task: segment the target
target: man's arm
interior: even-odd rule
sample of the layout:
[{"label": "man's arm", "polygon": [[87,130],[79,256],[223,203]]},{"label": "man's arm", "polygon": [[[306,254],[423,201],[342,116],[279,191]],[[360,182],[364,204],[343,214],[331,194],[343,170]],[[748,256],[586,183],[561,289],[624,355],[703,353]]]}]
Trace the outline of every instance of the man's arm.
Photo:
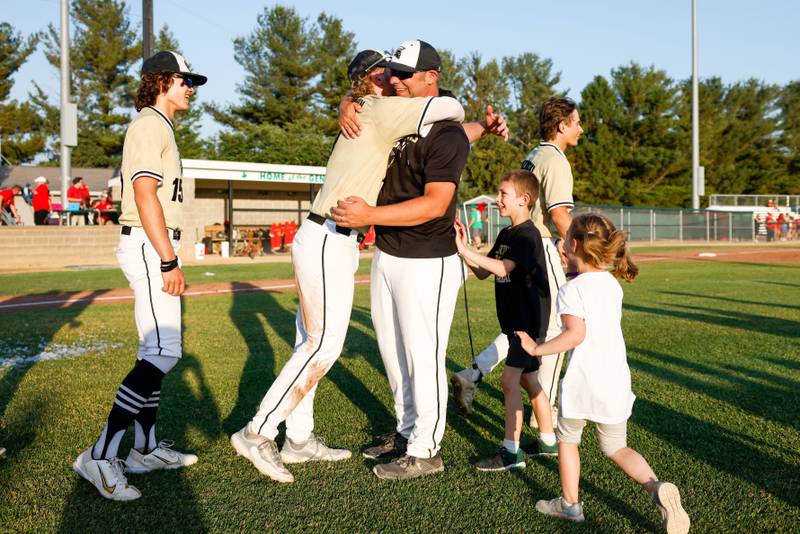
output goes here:
[{"label": "man's arm", "polygon": [[572,217],[567,206],[558,206],[548,212],[562,239],[566,239],[567,232],[572,221]]},{"label": "man's arm", "polygon": [[[134,196],[140,220],[148,238],[163,262],[175,261],[176,256],[168,235],[162,207],[157,196],[158,181],[155,177],[140,176],[133,182]],[[185,278],[179,267],[170,271],[161,273],[164,283],[162,290],[171,295],[176,296],[182,294],[185,288]]]},{"label": "man's arm", "polygon": [[372,225],[389,226],[415,226],[445,215],[456,190],[456,184],[452,182],[431,182],[426,185],[422,196],[394,204],[382,206],[370,206],[360,197],[352,196],[338,202],[338,206],[331,209],[335,222],[340,226],[355,228]]},{"label": "man's arm", "polygon": [[471,144],[475,142],[486,135],[495,135],[501,137],[507,142],[509,134],[508,126],[504,117],[495,113],[491,105],[486,108],[486,116],[482,121],[463,124],[464,130]]}]

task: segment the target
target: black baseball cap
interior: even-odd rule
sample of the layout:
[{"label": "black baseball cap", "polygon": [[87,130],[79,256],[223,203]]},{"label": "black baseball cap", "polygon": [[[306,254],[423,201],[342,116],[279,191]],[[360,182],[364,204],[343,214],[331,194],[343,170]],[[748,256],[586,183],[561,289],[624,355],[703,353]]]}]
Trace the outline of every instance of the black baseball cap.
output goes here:
[{"label": "black baseball cap", "polygon": [[369,73],[373,69],[377,67],[387,59],[389,53],[371,49],[367,49],[359,52],[348,65],[348,77],[351,83],[355,83],[361,78]]},{"label": "black baseball cap", "polygon": [[169,72],[179,74],[192,80],[194,86],[199,86],[207,83],[207,77],[202,75],[190,72],[187,64],[183,56],[175,52],[169,51],[160,51],[155,54],[144,61],[141,70],[142,74],[165,72]]},{"label": "black baseball cap", "polygon": [[379,66],[388,67],[394,71],[414,73],[428,71],[432,70],[440,72],[442,67],[441,59],[438,53],[433,46],[426,42],[421,40],[411,40],[402,43],[395,49],[390,58]]}]

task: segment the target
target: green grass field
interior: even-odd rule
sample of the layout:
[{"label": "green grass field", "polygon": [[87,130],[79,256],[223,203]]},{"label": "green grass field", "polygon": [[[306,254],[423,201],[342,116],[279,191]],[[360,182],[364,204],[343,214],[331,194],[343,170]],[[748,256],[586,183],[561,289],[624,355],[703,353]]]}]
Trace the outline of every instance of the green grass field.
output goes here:
[{"label": "green grass field", "polygon": [[[0,315],[0,444],[8,449],[8,458],[0,461],[0,531],[363,531],[644,532],[658,530],[659,517],[646,495],[601,455],[593,432],[587,431],[582,448],[582,494],[588,522],[578,526],[549,520],[533,510],[535,500],[559,494],[556,458],[530,459],[524,472],[495,474],[476,472],[471,462],[495,450],[502,436],[502,393],[497,372],[483,383],[471,418],[450,407],[443,449],[445,473],[409,482],[381,482],[371,474],[372,463],[359,456],[341,463],[291,466],[298,481],[290,485],[273,484],[232,451],[227,438],[247,421],[291,350],[296,296],[292,293],[247,293],[185,300],[184,358],[164,381],[159,437],[175,439],[177,448],[197,452],[201,462],[187,470],[129,477],[145,496],[126,505],[103,500],[70,469],[74,457],[98,437],[117,385],[133,363],[137,338],[130,303],[69,307]],[[642,264],[642,276],[626,287],[624,327],[637,400],[629,427],[629,445],[644,454],[661,478],[678,484],[696,532],[800,532],[800,265],[659,262]],[[360,285],[344,355],[318,387],[315,428],[331,443],[358,451],[376,434],[393,428],[390,394],[371,329],[368,287]],[[52,290],[107,289],[126,286],[118,271],[86,271],[1,276],[3,294],[21,294]],[[468,281],[474,344],[478,351],[497,334],[491,282]],[[290,277],[287,265],[189,268],[192,283]],[[447,369],[454,372],[471,361],[463,305],[460,301],[450,338]],[[37,354],[45,346],[52,352],[87,352],[71,358],[9,367],[9,357]],[[218,273],[213,279],[202,278],[204,270]]]}]

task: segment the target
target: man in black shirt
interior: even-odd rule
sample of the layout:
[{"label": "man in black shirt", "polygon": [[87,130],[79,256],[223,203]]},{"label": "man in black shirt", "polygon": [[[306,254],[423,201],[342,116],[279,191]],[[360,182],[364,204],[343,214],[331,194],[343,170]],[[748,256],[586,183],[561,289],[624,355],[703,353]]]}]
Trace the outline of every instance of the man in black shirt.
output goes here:
[{"label": "man in black shirt", "polygon": [[[371,284],[372,317],[381,354],[393,394],[397,421],[396,432],[385,437],[381,443],[362,452],[368,459],[403,454],[389,463],[375,466],[374,473],[382,479],[405,479],[443,471],[444,467],[439,450],[445,427],[447,396],[447,379],[444,365],[447,344],[463,268],[456,252],[453,224],[456,213],[456,191],[469,151],[469,143],[488,133],[506,136],[505,122],[489,110],[486,122],[461,125],[445,121],[436,124],[425,139],[411,136],[400,141],[392,151],[385,181],[375,208],[358,197],[348,197],[332,210],[338,224],[350,227],[375,225],[377,251],[372,263]],[[441,61],[434,47],[422,41],[407,41],[400,46],[386,66],[392,71],[391,82],[398,96],[440,96],[438,85]]]}]

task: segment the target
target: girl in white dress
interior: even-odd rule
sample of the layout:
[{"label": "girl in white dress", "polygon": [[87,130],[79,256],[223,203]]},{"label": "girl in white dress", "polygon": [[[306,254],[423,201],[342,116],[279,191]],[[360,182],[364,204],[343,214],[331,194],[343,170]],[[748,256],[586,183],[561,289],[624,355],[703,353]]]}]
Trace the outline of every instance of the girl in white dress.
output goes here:
[{"label": "girl in white dress", "polygon": [[635,397],[631,389],[631,381],[621,323],[623,292],[615,277],[631,282],[638,275],[638,269],[631,259],[624,234],[616,229],[609,219],[597,213],[587,213],[573,219],[563,248],[570,273],[577,276],[559,289],[557,307],[563,325],[562,332],[558,337],[539,345],[524,332],[517,332],[525,351],[533,357],[572,350],[567,370],[561,383],[560,404],[556,431],[559,444],[559,470],[562,486],[562,497],[537,502],[536,509],[544,514],[579,522],[584,520],[582,503],[578,501],[580,464],[578,447],[586,421],[595,422],[602,452],[648,493],[661,513],[668,534],[689,532],[690,519],[681,504],[679,491],[674,484],[660,481],[644,458],[626,444],[627,423]]}]

